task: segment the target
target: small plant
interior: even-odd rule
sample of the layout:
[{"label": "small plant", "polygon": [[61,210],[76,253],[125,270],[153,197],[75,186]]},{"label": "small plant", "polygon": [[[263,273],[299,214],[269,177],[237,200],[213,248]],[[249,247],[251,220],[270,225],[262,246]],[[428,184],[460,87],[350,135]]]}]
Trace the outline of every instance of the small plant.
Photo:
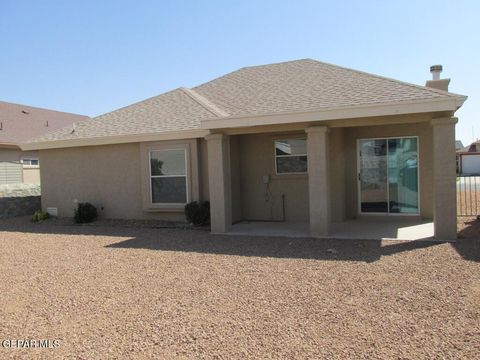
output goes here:
[{"label": "small plant", "polygon": [[210,203],[207,201],[197,202],[196,200],[185,205],[185,215],[188,222],[198,226],[208,225],[210,222]]},{"label": "small plant", "polygon": [[32,218],[32,222],[36,222],[35,223],[46,220],[50,218],[50,215],[46,212],[40,211],[42,210],[38,210],[33,214]]},{"label": "small plant", "polygon": [[91,204],[87,202],[85,203],[78,203],[77,209],[75,209],[74,214],[74,221],[77,223],[87,223],[92,222],[98,217],[98,213],[96,207]]}]

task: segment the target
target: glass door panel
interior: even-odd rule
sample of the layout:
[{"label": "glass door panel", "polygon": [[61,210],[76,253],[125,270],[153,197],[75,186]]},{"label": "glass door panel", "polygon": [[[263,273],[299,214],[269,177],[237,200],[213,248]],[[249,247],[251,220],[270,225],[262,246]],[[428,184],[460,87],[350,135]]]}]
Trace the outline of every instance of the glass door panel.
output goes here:
[{"label": "glass door panel", "polygon": [[389,203],[389,213],[418,213],[418,149],[417,138],[400,138],[398,139],[388,139],[388,181]]},{"label": "glass door panel", "polygon": [[387,173],[387,139],[378,139],[376,140],[359,140],[359,163],[360,169],[359,173],[360,187],[360,207],[362,213],[388,213],[388,196]]}]

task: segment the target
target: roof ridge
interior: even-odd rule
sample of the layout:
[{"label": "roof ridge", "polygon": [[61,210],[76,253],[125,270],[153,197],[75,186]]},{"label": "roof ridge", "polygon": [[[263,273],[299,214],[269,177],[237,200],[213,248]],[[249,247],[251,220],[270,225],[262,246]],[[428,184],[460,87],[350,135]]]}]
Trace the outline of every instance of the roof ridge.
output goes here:
[{"label": "roof ridge", "polygon": [[202,106],[207,110],[213,114],[219,117],[226,117],[231,115],[221,109],[211,101],[194,90],[190,88],[181,87],[179,88],[183,91],[195,101]]},{"label": "roof ridge", "polygon": [[372,73],[338,65],[334,64],[313,59],[303,59],[297,61],[308,60],[312,60],[315,62],[338,68],[373,77],[385,80],[392,82],[401,84],[419,89],[425,90],[442,95],[448,95],[452,97],[464,97],[466,96],[447,91],[441,90],[407,82],[385,76],[379,75]]}]

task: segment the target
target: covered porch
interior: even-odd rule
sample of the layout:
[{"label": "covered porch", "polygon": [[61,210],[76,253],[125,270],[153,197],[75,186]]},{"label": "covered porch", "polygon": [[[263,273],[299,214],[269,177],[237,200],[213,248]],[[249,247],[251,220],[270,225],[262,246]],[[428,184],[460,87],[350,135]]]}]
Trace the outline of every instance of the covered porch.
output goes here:
[{"label": "covered porch", "polygon": [[[455,240],[456,236],[454,135],[455,118],[437,118],[428,113],[404,116],[381,117],[352,121],[346,120],[246,128],[221,129],[207,136],[209,187],[211,207],[212,232],[245,235],[304,237],[349,239],[437,240]],[[367,162],[370,170],[385,165],[385,174],[362,173],[360,154],[362,141],[369,146],[370,157]],[[366,177],[375,178],[366,185],[374,185],[365,191],[370,199],[361,198]],[[289,147],[292,154],[288,156],[278,144]],[[290,173],[280,173],[279,167],[295,169]],[[377,185],[379,177],[386,183]],[[383,212],[382,216],[371,216],[378,212]],[[364,205],[365,201],[370,202],[369,207]],[[396,174],[392,181],[393,170]]]}]

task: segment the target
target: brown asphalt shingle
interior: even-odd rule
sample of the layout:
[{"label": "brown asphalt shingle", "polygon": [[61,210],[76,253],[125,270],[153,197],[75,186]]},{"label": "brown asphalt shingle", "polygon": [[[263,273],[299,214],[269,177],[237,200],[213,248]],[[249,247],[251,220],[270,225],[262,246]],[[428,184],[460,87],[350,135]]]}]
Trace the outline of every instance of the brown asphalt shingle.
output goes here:
[{"label": "brown asphalt shingle", "polygon": [[82,122],[89,118],[86,116],[68,113],[46,109],[11,103],[0,101],[0,120],[1,124],[0,137],[0,143],[16,144],[20,142],[24,142],[30,139],[40,137],[50,131],[54,131],[63,128],[76,122]]},{"label": "brown asphalt shingle", "polygon": [[308,59],[243,68],[191,89],[180,88],[97,117],[91,121],[79,124],[73,134],[70,127],[36,139],[34,142],[158,133],[200,129],[202,120],[230,117],[294,112],[407,101],[418,101],[461,97],[459,95],[389,79]]}]

